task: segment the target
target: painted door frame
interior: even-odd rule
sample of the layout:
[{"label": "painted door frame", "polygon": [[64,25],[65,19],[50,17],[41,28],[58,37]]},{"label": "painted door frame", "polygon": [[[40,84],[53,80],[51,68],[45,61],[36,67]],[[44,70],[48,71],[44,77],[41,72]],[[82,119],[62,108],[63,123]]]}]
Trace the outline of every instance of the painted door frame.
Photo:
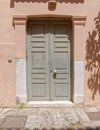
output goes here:
[{"label": "painted door frame", "polygon": [[[71,17],[66,16],[66,17],[64,15],[64,18],[69,18],[72,20],[73,34],[73,56],[74,61],[73,66],[74,66],[73,73],[73,84],[72,97],[72,101],[75,103],[83,103],[84,101],[84,56],[82,53],[81,56],[80,58],[80,52],[79,48],[80,46],[81,52],[84,52],[82,47],[84,44],[84,28],[86,20],[86,16],[69,16]],[[19,50],[16,50],[16,96],[19,102],[27,102],[27,96],[26,73],[26,31],[27,21],[29,17],[26,15],[15,15],[13,16],[13,20],[15,31],[15,36],[16,48]],[[23,73],[24,74],[20,75],[19,67],[21,67],[23,72]],[[23,78],[24,80],[23,84],[19,79],[20,79]],[[81,34],[82,38],[79,39],[79,35]],[[34,18],[36,17],[34,16],[33,16]],[[59,17],[61,16],[56,16]],[[20,49],[19,47],[20,45]],[[78,45],[79,47],[77,47]],[[40,18],[40,15],[39,16]],[[43,15],[42,16],[43,18]]]}]

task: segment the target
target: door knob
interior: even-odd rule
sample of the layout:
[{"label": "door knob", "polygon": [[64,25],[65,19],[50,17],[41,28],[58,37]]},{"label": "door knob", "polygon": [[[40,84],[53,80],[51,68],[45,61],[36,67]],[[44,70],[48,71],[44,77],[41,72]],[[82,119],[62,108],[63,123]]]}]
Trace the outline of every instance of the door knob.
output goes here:
[{"label": "door knob", "polygon": [[55,69],[53,73],[53,78],[56,79],[56,76],[57,74]]}]

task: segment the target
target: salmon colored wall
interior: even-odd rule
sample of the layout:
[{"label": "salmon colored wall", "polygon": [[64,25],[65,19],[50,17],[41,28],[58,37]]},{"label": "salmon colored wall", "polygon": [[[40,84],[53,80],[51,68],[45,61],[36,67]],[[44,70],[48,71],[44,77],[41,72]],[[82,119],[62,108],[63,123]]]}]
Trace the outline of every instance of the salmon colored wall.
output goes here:
[{"label": "salmon colored wall", "polygon": [[16,66],[14,50],[15,50],[15,44],[9,43],[9,45],[7,44],[3,44],[5,43],[1,44],[0,42],[0,106],[3,105],[1,106],[11,105],[15,104],[16,98],[15,94],[16,90],[15,86],[16,84]]},{"label": "salmon colored wall", "polygon": [[14,13],[14,8],[11,8],[10,5],[10,0],[0,0],[0,43],[14,43],[15,42],[14,35],[14,30],[12,24],[12,16]]},{"label": "salmon colored wall", "polygon": [[[14,29],[12,25],[12,16],[14,13],[14,8],[11,8],[10,5],[10,0],[0,0],[0,106],[11,105],[15,104],[16,98],[16,93],[15,95],[16,90],[15,86],[16,82],[16,68],[15,64],[16,66],[15,57],[15,42],[14,33]],[[11,63],[7,60],[12,60],[12,62]]]},{"label": "salmon colored wall", "polygon": [[[49,10],[48,5],[48,0],[43,0],[46,2],[42,2],[42,0],[39,1],[41,2],[37,2],[34,0],[35,2],[32,2],[32,0],[29,1],[31,2],[19,2],[22,0],[14,0],[18,2],[13,3],[13,0],[0,0],[0,104],[14,104],[16,100],[15,101],[16,97],[15,91],[16,87],[16,60],[15,62],[16,57],[19,58],[25,58],[25,46],[23,43],[25,39],[21,41],[21,36],[20,35],[20,39],[16,39],[15,29],[13,25],[13,15],[25,15],[29,17],[39,17],[46,16],[51,17],[49,16],[57,17],[61,17],[82,16],[87,16],[85,27],[85,33],[81,35],[79,30],[79,34],[76,39],[78,40],[78,42],[75,47],[76,49],[75,56],[74,56],[76,61],[84,60],[84,79],[85,100],[85,104],[100,104],[100,81],[94,86],[90,85],[90,89],[88,84],[87,83],[91,72],[88,72],[85,68],[86,63],[87,65],[87,61],[85,60],[86,54],[86,45],[88,46],[86,42],[88,38],[88,33],[91,32],[91,34],[94,28],[95,30],[95,25],[94,18],[97,17],[100,10],[100,0],[79,0],[79,2],[76,1],[78,0],[62,0],[63,1],[61,2],[57,2],[57,5],[55,10]],[[84,44],[79,44],[84,36]],[[16,29],[20,29],[22,28],[23,30],[24,25],[21,25],[21,28],[17,27]],[[12,62],[12,63],[7,62],[11,58]],[[16,45],[16,41],[20,41],[19,44]],[[23,1],[27,1],[29,0],[25,0]],[[22,30],[19,32],[20,34]],[[58,0],[58,1],[62,1],[60,0]],[[25,36],[25,34],[22,35]],[[99,71],[100,73],[100,68]]]},{"label": "salmon colored wall", "polygon": [[[99,15],[100,9],[100,0],[85,0],[85,10],[87,17],[87,19],[85,29],[85,40],[84,49],[85,47],[84,55],[86,58],[86,53],[88,54],[90,59],[92,58],[96,59],[97,63],[96,62],[97,66],[97,67],[99,71],[99,73],[97,73],[97,71],[96,67],[93,67],[93,63],[95,63],[94,61],[91,65],[93,69],[94,70],[87,72],[89,71],[85,69],[85,104],[100,104],[100,35],[99,36],[99,38],[95,38],[93,32],[93,30],[96,31],[95,21],[94,20],[97,16],[99,19],[99,26],[97,28],[99,28],[99,29],[98,33],[96,33],[97,36],[99,32],[99,35],[100,33],[100,13]],[[99,50],[99,57],[97,60],[96,55],[98,54],[97,51],[93,52],[94,49],[95,51],[94,45],[93,47],[94,43],[96,47],[97,43],[99,43],[99,47],[97,47]],[[94,76],[94,71],[96,71],[95,77],[94,80],[91,78],[90,74],[93,74]],[[86,46],[89,48],[93,48],[93,50],[91,51],[87,51]],[[86,59],[85,61],[85,65],[86,65],[89,63]],[[89,37],[89,33],[93,35],[91,35]],[[88,69],[90,66],[88,64]],[[99,67],[98,65],[99,62]],[[89,42],[90,41],[92,42]],[[97,42],[94,42],[95,41]],[[94,53],[91,53],[92,52]],[[97,82],[94,82],[95,81]]]},{"label": "salmon colored wall", "polygon": [[[70,0],[61,0],[63,1],[61,2],[58,1],[62,1],[60,0],[58,0],[56,7],[56,9],[54,10],[50,10],[48,5],[48,1],[50,0],[40,0],[40,2],[37,2],[37,0],[32,0],[30,1],[24,0],[24,2],[16,2],[15,5],[15,13],[18,14],[22,14],[33,15],[48,14],[52,14],[69,15],[84,14],[84,0],[78,0],[78,3],[77,0],[71,0],[73,2],[70,2]],[[45,2],[42,1],[47,1]]]}]

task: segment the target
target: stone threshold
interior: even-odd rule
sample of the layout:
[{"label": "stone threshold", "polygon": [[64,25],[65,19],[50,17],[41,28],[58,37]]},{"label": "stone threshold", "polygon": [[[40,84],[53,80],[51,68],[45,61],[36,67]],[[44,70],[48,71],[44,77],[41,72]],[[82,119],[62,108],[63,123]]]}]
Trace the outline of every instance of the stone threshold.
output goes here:
[{"label": "stone threshold", "polygon": [[74,103],[70,101],[28,101],[26,105],[24,106],[31,107],[37,107],[35,106],[40,107],[70,107],[74,106]]}]

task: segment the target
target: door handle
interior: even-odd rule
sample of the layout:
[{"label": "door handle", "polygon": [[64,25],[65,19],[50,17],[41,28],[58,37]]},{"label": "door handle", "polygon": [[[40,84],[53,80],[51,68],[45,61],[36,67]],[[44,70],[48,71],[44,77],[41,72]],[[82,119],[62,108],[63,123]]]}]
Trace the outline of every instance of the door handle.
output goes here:
[{"label": "door handle", "polygon": [[53,73],[53,78],[56,79],[56,76],[57,74],[55,69]]}]

